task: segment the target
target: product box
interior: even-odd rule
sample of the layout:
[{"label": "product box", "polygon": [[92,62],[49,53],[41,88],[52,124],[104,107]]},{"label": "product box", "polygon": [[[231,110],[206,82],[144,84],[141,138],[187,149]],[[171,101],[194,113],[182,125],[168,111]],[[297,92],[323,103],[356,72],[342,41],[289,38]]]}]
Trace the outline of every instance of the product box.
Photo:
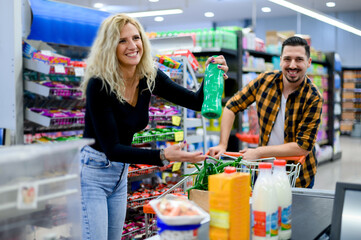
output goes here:
[{"label": "product box", "polygon": [[191,189],[189,195],[189,199],[194,202],[205,211],[209,213],[209,192],[207,191],[195,189]]},{"label": "product box", "polygon": [[54,49],[44,42],[40,41],[32,40],[23,40],[23,57],[28,59],[32,59],[33,54],[36,52],[41,50],[46,51],[53,53],[57,52]]},{"label": "product box", "polygon": [[187,57],[188,60],[195,72],[196,71],[197,71],[199,67],[199,64],[197,60],[191,51],[187,49],[179,49],[181,50],[176,50],[169,56],[175,57],[179,56],[183,56]]},{"label": "product box", "polygon": [[295,32],[293,31],[284,31],[280,32],[274,31],[267,31],[266,34],[266,46],[271,45],[276,45],[276,46],[283,43],[283,41],[290,37],[295,35]]}]

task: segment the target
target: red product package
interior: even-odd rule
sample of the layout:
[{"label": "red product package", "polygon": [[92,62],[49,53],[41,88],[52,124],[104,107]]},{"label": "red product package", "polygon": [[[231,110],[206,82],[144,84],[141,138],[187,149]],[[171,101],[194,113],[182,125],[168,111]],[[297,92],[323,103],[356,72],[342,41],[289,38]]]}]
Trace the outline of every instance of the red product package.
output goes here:
[{"label": "red product package", "polygon": [[181,50],[176,50],[170,55],[168,55],[174,57],[179,56],[183,56],[187,57],[188,60],[195,72],[196,71],[197,71],[199,67],[199,64],[197,60],[191,51],[187,49],[179,49]]}]

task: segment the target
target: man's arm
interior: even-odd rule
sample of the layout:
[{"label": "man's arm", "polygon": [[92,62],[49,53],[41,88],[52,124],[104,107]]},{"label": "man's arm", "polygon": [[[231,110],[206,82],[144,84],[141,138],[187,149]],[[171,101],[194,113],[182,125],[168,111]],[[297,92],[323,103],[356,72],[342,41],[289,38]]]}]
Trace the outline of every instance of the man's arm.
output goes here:
[{"label": "man's arm", "polygon": [[246,149],[239,151],[244,154],[243,155],[243,159],[246,160],[253,160],[266,157],[275,157],[296,156],[307,156],[310,152],[298,146],[299,145],[295,142],[290,142],[292,143],[280,144],[282,145],[266,146],[258,147],[254,149]]},{"label": "man's arm", "polygon": [[213,157],[217,158],[226,151],[230,134],[235,118],[235,114],[230,110],[226,107],[224,107],[221,123],[220,140],[219,145],[215,147],[209,149],[209,152],[210,156],[215,156]]}]

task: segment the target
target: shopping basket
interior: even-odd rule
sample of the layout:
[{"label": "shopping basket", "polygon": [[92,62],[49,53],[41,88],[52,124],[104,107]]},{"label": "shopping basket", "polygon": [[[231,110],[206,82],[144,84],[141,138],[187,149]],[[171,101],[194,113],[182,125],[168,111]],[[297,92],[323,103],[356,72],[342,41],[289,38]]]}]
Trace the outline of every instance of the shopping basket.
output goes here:
[{"label": "shopping basket", "polygon": [[[257,177],[258,167],[260,162],[272,162],[277,159],[278,160],[287,160],[286,167],[286,172],[290,181],[291,187],[295,187],[296,181],[299,176],[300,171],[302,167],[302,165],[305,161],[306,156],[289,156],[287,157],[276,157],[262,158],[250,161],[245,160],[241,159],[239,166],[236,168],[238,172],[249,172],[251,175],[251,185],[253,189],[255,181]],[[224,160],[231,159],[236,159],[242,156],[242,154],[238,152],[226,152],[221,156]]]}]

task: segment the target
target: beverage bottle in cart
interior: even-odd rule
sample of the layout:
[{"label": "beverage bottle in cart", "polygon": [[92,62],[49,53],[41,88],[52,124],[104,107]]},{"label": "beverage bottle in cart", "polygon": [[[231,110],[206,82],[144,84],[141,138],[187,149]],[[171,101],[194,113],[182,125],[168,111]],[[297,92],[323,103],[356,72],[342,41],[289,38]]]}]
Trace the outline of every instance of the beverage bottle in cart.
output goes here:
[{"label": "beverage bottle in cart", "polygon": [[252,231],[252,240],[274,239],[278,239],[278,203],[273,181],[272,174],[272,163],[265,163],[261,162],[263,163],[259,163],[259,174],[255,184],[254,189],[252,195],[252,218],[253,222]]},{"label": "beverage bottle in cart", "polygon": [[292,194],[290,182],[285,169],[286,164],[286,160],[275,160],[274,165],[273,178],[276,190],[278,200],[279,208],[279,221],[278,219],[279,227],[279,239],[291,239],[291,214],[292,198]]},{"label": "beverage bottle in cart", "polygon": [[249,186],[250,178],[250,173],[237,173],[235,167],[226,167],[224,173],[217,174],[209,176],[209,213],[211,218],[209,234],[210,240],[250,240],[250,206],[249,202],[250,190]]},{"label": "beverage bottle in cart", "polygon": [[[221,116],[222,112],[222,102],[221,102],[224,86],[224,81],[223,77],[224,71],[218,68],[218,64],[214,64],[210,63],[207,67],[205,73],[203,91],[204,89],[204,99],[201,111],[202,116],[209,119],[217,119]],[[212,56],[215,57],[217,56]]]}]

